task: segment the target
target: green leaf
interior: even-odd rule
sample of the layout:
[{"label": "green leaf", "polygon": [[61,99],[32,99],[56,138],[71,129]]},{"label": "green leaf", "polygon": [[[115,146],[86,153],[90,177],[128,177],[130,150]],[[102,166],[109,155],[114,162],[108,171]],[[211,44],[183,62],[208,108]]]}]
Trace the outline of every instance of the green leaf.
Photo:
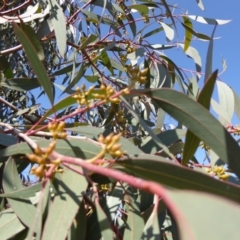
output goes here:
[{"label": "green leaf", "polygon": [[131,240],[140,239],[142,234],[142,230],[144,227],[144,221],[141,215],[139,207],[134,197],[134,193],[129,189],[125,197],[125,202],[127,210],[127,221],[126,223],[127,225],[124,232],[124,236],[123,239],[126,240]]},{"label": "green leaf", "polygon": [[[6,57],[2,56],[0,56],[0,64],[1,62],[0,70],[3,71],[4,75],[7,78],[5,79],[9,79],[14,78],[14,77],[10,64],[7,59]],[[2,81],[1,82],[2,84]]]},{"label": "green leaf", "polygon": [[65,168],[63,174],[61,174],[60,179],[55,179],[55,183],[58,187],[56,195],[52,204],[50,207],[46,221],[44,227],[43,234],[41,240],[47,240],[52,239],[65,240],[69,229],[78,211],[82,197],[80,193],[85,192],[88,184],[85,177],[70,170]]},{"label": "green leaf", "polygon": [[38,57],[40,61],[43,61],[45,58],[44,52],[40,41],[39,40],[36,33],[35,32],[31,27],[30,25],[25,24],[22,22],[20,26],[21,26],[22,29],[27,36],[29,40],[30,40],[36,51]]},{"label": "green leaf", "polygon": [[160,238],[160,230],[158,218],[158,209],[154,208],[144,227],[141,239],[146,240],[155,240],[156,238]]},{"label": "green leaf", "polygon": [[[210,40],[212,39],[208,36],[204,34],[200,33],[197,32],[192,29],[192,22],[185,16],[183,17],[187,19],[185,23],[185,19],[183,24],[181,21],[181,23],[185,29],[185,37],[187,33],[188,34],[191,34],[191,38],[192,38],[192,34],[200,39],[209,40]],[[190,22],[191,24],[188,23]],[[186,40],[186,37],[185,38]]]},{"label": "green leaf", "polygon": [[113,234],[110,223],[105,213],[101,207],[98,201],[94,203],[95,204],[97,216],[98,223],[100,227],[101,235],[103,239],[110,239],[108,240],[114,239],[113,236]]},{"label": "green leaf", "polygon": [[1,239],[9,239],[25,229],[25,227],[18,218],[17,216],[11,208],[10,208],[0,212],[0,225]]},{"label": "green leaf", "polygon": [[[185,27],[185,37],[184,50],[185,53],[190,45],[192,38],[192,32],[188,30],[193,28],[192,23],[188,17],[184,16],[183,15],[184,24],[182,24]],[[187,29],[185,26],[189,27]]]},{"label": "green leaf", "polygon": [[101,52],[101,60],[103,61],[103,65],[107,67],[107,69],[112,73],[110,74],[114,75],[113,68],[110,60],[106,51],[105,50]]},{"label": "green leaf", "polygon": [[[201,68],[202,64],[201,58],[197,50],[194,48],[190,46],[189,46],[185,53],[187,54],[187,56],[193,59],[195,63],[197,72],[201,72]],[[180,46],[184,49],[184,45],[182,44],[177,44]]]},{"label": "green leaf", "polygon": [[[216,70],[208,79],[204,85],[202,90],[199,95],[197,99],[197,102],[204,106],[208,111],[210,107],[210,102],[216,80],[217,79],[218,71]],[[191,159],[198,147],[200,142],[200,139],[193,134],[190,130],[187,130],[186,138],[184,148],[182,162],[183,165],[186,165],[190,159]]]},{"label": "green leaf", "polygon": [[124,97],[120,96],[121,100],[122,100],[126,107],[132,115],[141,125],[145,131],[147,131],[150,136],[151,136],[154,141],[158,146],[158,147],[162,148],[165,153],[172,159],[176,158],[174,157],[166,146],[167,145],[164,145],[160,139],[156,137],[152,130],[148,126],[142,118],[134,111],[130,105],[125,99]]},{"label": "green leaf", "polygon": [[77,84],[81,79],[85,72],[86,66],[85,64],[82,64],[76,75],[70,83],[65,89],[62,93],[61,95],[67,92],[77,85]]},{"label": "green leaf", "polygon": [[99,38],[95,35],[94,34],[90,34],[84,42],[80,45],[79,50],[81,50],[85,48],[91,43],[95,41],[95,40]]},{"label": "green leaf", "polygon": [[[182,129],[174,129],[170,130],[164,131],[158,134],[156,134],[156,137],[160,139],[164,145],[168,146],[181,139],[186,136],[186,131]],[[140,149],[145,153],[149,153],[153,154],[161,150],[162,148],[159,147],[154,141],[151,136],[146,136],[148,137],[143,138],[140,145]]]},{"label": "green leaf", "polygon": [[17,138],[14,136],[6,134],[0,133],[0,145],[5,146],[9,146],[17,143]]},{"label": "green leaf", "polygon": [[170,9],[168,3],[167,4],[166,0],[161,0],[162,3],[166,9],[166,14],[170,17],[175,29],[177,29],[176,26],[175,22]]},{"label": "green leaf", "polygon": [[240,122],[240,99],[235,91],[232,89],[234,96],[234,105],[236,114]]},{"label": "green leaf", "polygon": [[174,30],[168,25],[161,21],[158,21],[159,24],[161,24],[164,30],[166,35],[167,41],[172,41],[174,37]]},{"label": "green leaf", "polygon": [[[104,130],[101,128],[94,127],[90,126],[80,126],[82,127],[67,128],[65,129],[76,133],[80,133],[81,135],[96,139],[97,139],[100,134],[102,134],[105,136],[106,136],[112,132],[110,131]],[[122,145],[121,149],[122,149],[128,154],[133,154],[142,153],[142,151],[127,139],[122,137],[121,137],[119,141]]]},{"label": "green leaf", "polygon": [[188,17],[195,21],[205,24],[216,25],[221,25],[226,24],[232,21],[230,20],[223,20],[208,18],[200,16],[192,15],[188,15]]},{"label": "green leaf", "polygon": [[[24,188],[21,181],[20,177],[19,177],[15,162],[12,158],[9,158],[9,159],[6,163],[3,174],[3,185],[4,193],[6,194],[10,193],[14,191],[18,191]],[[7,197],[8,202],[13,210],[24,224],[29,227],[31,226],[35,215],[36,209],[32,204],[29,199],[19,200],[8,198]]]},{"label": "green leaf", "polygon": [[20,189],[10,192],[4,194],[0,194],[0,197],[5,197],[13,199],[17,199],[33,197],[35,196],[36,192],[40,191],[42,187],[42,182],[35,184],[25,188]]},{"label": "green leaf", "polygon": [[[192,169],[175,164],[168,160],[164,158],[158,156],[146,154],[141,154],[138,156],[134,156],[132,155],[125,159],[118,162],[120,166],[119,171],[125,171],[138,177],[153,181],[166,186],[179,189],[185,189],[198,191],[202,191],[210,193],[230,199],[239,203],[240,201],[240,188],[236,185],[223,181],[218,180],[214,178],[207,174],[197,171],[192,170]],[[112,168],[118,169],[117,164]],[[125,169],[121,168],[124,167]]]},{"label": "green leaf", "polygon": [[[234,95],[232,90],[228,85],[221,81],[217,81],[216,83],[218,92],[218,97],[220,106],[224,109],[229,117],[230,121],[232,119],[234,112],[234,106],[235,102]],[[220,118],[219,121],[225,126],[229,123]]]},{"label": "green leaf", "polygon": [[14,28],[15,34],[16,34],[24,49],[31,65],[34,71],[38,78],[39,83],[42,85],[52,105],[54,100],[53,98],[52,87],[50,79],[48,78],[47,73],[41,61],[40,61],[38,57],[35,49],[28,37],[26,35],[16,23],[12,23]]},{"label": "green leaf", "polygon": [[164,30],[162,26],[161,28],[158,28],[151,31],[142,36],[143,39],[153,35]]},{"label": "green leaf", "polygon": [[218,154],[221,159],[227,163],[232,170],[240,177],[240,163],[239,161],[240,149],[237,142],[235,140],[221,124],[201,105],[182,93],[176,91],[171,89],[160,89],[156,90],[144,90],[132,91],[132,94],[137,95],[141,95],[143,94],[154,99],[157,104],[165,111],[170,115],[179,121],[184,125],[191,131],[199,138],[203,141],[214,151]]},{"label": "green leaf", "polygon": [[[57,142],[55,150],[59,153],[63,155],[65,155],[73,157],[77,157],[85,159],[90,159],[97,155],[101,150],[101,147],[92,143],[91,142],[84,139],[74,139],[60,140],[60,138]],[[32,149],[31,148],[26,142],[22,142],[22,143],[17,144],[6,148],[0,151],[0,157],[9,156],[19,154],[23,154],[32,153]],[[40,147],[45,148],[50,144],[50,140],[43,140],[36,142],[38,143]]]},{"label": "green leaf", "polygon": [[[225,199],[208,194],[191,191],[173,191],[167,190],[168,195],[171,199],[171,202],[177,210],[178,214],[175,214],[174,217],[177,221],[178,229],[180,234],[180,238],[185,240],[200,239],[213,239],[224,240],[229,239],[229,235],[232,239],[240,239],[240,232],[235,230],[238,228],[238,223],[240,220],[240,213],[239,206],[235,203]],[[227,220],[226,224],[223,224],[223,218],[226,222]]]},{"label": "green leaf", "polygon": [[202,0],[196,0],[196,1],[198,5],[201,10],[204,10],[204,6],[203,5]]},{"label": "green leaf", "polygon": [[134,9],[138,11],[143,17],[147,15],[148,15],[149,10],[147,6],[143,5],[135,5],[136,4],[127,7],[130,9]]},{"label": "green leaf", "polygon": [[217,25],[215,25],[215,26],[212,33],[210,42],[209,43],[207,54],[206,60],[205,73],[205,77],[204,81],[205,83],[208,77],[209,77],[212,72],[212,68],[213,60],[212,62],[213,54],[213,45],[214,35]]},{"label": "green leaf", "polygon": [[219,118],[222,124],[225,123],[226,125],[223,126],[225,126],[228,124],[231,124],[231,119],[230,117],[224,108],[217,102],[213,99],[211,99],[211,104],[212,108],[214,111],[215,112],[219,115]]},{"label": "green leaf", "polygon": [[50,16],[53,27],[55,34],[57,42],[58,50],[63,58],[66,50],[67,35],[66,24],[66,18],[61,7],[56,0],[50,0],[49,5],[50,3]]}]

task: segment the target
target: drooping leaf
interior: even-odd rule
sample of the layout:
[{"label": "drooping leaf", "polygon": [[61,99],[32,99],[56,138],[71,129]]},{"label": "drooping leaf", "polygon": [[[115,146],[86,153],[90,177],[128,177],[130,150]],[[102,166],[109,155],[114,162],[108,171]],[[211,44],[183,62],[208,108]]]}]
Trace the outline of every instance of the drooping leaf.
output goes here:
[{"label": "drooping leaf", "polygon": [[158,105],[169,114],[178,120],[197,136],[197,137],[203,141],[218,154],[221,159],[227,163],[232,170],[240,177],[240,161],[239,163],[240,148],[235,140],[221,124],[200,104],[196,102],[187,96],[181,93],[174,90],[168,89],[160,89],[156,90],[140,90],[132,91],[131,95],[140,95],[144,94],[151,98],[153,98]]},{"label": "drooping leaf", "polygon": [[196,0],[196,1],[198,5],[201,10],[204,10],[204,6],[203,5],[202,0]]},{"label": "drooping leaf", "polygon": [[[104,130],[100,128],[89,126],[83,126],[81,127],[68,128],[65,130],[73,131],[71,132],[79,133],[84,136],[92,138],[97,139],[100,134],[102,134],[105,136],[107,136],[111,131]],[[127,139],[122,137],[121,137],[119,142],[123,145],[122,146],[121,149],[125,151],[128,154],[135,154],[141,152],[143,152],[142,151]]]},{"label": "drooping leaf", "polygon": [[62,55],[60,56],[64,56],[66,49],[67,39],[66,22],[66,18],[61,7],[56,0],[50,0],[49,5],[50,3],[50,16],[53,27],[55,34],[57,42],[59,53]]},{"label": "drooping leaf", "polygon": [[240,188],[236,185],[223,181],[218,180],[206,174],[199,171],[195,171],[189,168],[178,165],[173,163],[165,158],[158,156],[146,154],[141,154],[137,156],[131,155],[126,159],[119,161],[120,169],[117,164],[113,166],[114,169],[118,169],[125,172],[125,171],[138,177],[153,181],[163,185],[168,186],[172,188],[199,191],[203,191],[230,199],[239,203],[240,201]]},{"label": "drooping leaf", "polygon": [[36,192],[40,191],[42,187],[42,182],[38,183],[28,187],[20,189],[10,192],[2,194],[0,194],[0,197],[5,197],[13,199],[19,199],[33,197],[35,196]]},{"label": "drooping leaf", "polygon": [[123,239],[126,240],[130,239],[128,240],[140,239],[142,234],[142,230],[144,227],[144,221],[141,215],[139,207],[134,197],[134,195],[132,191],[130,190],[128,190],[126,195],[125,198],[125,202],[127,205],[127,224],[126,222],[127,225],[124,232],[124,236]]},{"label": "drooping leaf", "polygon": [[168,25],[161,21],[157,21],[160,23],[158,24],[161,24],[165,32],[167,40],[170,41],[172,41],[174,37],[174,30]]},{"label": "drooping leaf", "polygon": [[42,85],[52,105],[54,100],[53,98],[52,87],[51,82],[47,75],[47,73],[42,63],[39,59],[38,57],[35,49],[31,42],[27,36],[22,30],[16,23],[12,23],[14,28],[14,30],[25,51],[31,65],[34,71],[38,78],[39,83]]},{"label": "drooping leaf", "polygon": [[222,124],[224,124],[224,126],[228,126],[226,125],[231,124],[231,119],[227,112],[218,102],[213,99],[211,99],[211,105],[213,110],[217,113]]},{"label": "drooping leaf", "polygon": [[188,17],[195,21],[205,24],[217,25],[221,25],[226,24],[232,21],[230,20],[223,20],[208,18],[200,16],[192,15],[188,15]]},{"label": "drooping leaf", "polygon": [[[236,229],[240,220],[240,213],[239,206],[235,203],[225,199],[208,194],[191,191],[175,191],[167,190],[172,203],[178,210],[179,216],[178,214],[174,216],[177,221],[177,223],[181,239],[187,240],[198,239],[215,239],[224,240],[230,237],[233,239],[240,239],[240,233]],[[222,223],[223,218],[228,222],[225,224]],[[211,228],[211,231],[207,230]],[[211,217],[205,217],[208,216],[213,216]]]},{"label": "drooping leaf", "polygon": [[[219,103],[222,108],[224,109],[229,117],[230,121],[232,119],[234,112],[234,106],[235,102],[234,95],[232,90],[228,85],[223,82],[219,81],[216,82],[218,93]],[[222,124],[226,126],[228,123],[222,119],[221,118],[219,119]]]},{"label": "drooping leaf", "polygon": [[190,33],[195,36],[199,38],[200,39],[208,40],[212,39],[208,36],[204,34],[200,33],[197,32],[193,30],[192,25],[192,23],[190,24],[191,21],[185,16],[183,17],[188,19],[186,21],[186,23],[184,18],[184,22],[183,24],[181,21],[181,23],[185,29],[185,37],[187,32],[188,32],[188,35]]},{"label": "drooping leaf", "polygon": [[[200,74],[201,70],[202,64],[201,58],[197,50],[191,46],[189,46],[185,53],[187,54],[187,56],[193,59],[195,63],[197,72],[199,72]],[[179,46],[181,46],[184,50],[184,46],[183,44],[179,44]]]},{"label": "drooping leaf", "polygon": [[[16,167],[15,160],[10,157],[7,162],[4,169],[3,176],[3,185],[4,193],[6,194],[10,193],[14,191],[18,191],[25,188],[23,186]],[[30,227],[33,221],[35,215],[36,209],[32,204],[29,199],[24,199],[19,200],[10,198],[7,198],[8,202],[10,205],[12,209],[18,217],[26,226]]]},{"label": "drooping leaf", "polygon": [[79,208],[81,201],[82,197],[81,193],[86,190],[88,184],[85,177],[70,170],[65,168],[62,174],[59,179],[55,179],[57,186],[58,184],[58,189],[56,195],[52,204],[50,207],[49,211],[44,227],[41,240],[45,240],[52,239],[65,240],[69,229]]},{"label": "drooping leaf", "polygon": [[28,24],[21,23],[21,25],[20,25],[22,29],[29,39],[34,47],[36,51],[38,57],[40,61],[43,61],[45,58],[44,52],[41,43],[38,38],[37,35],[31,27],[32,26],[26,25]]},{"label": "drooping leaf", "polygon": [[97,217],[98,223],[100,227],[101,235],[103,239],[110,239],[108,240],[114,239],[113,236],[113,232],[112,232],[110,223],[105,213],[98,202],[95,202]]},{"label": "drooping leaf", "polygon": [[135,4],[137,5],[132,5],[128,7],[128,8],[137,10],[143,17],[147,15],[149,11],[148,7],[144,5],[139,5]]},{"label": "drooping leaf", "polygon": [[0,145],[5,146],[9,146],[17,143],[17,138],[14,136],[6,134],[0,133]]},{"label": "drooping leaf", "polygon": [[185,27],[185,37],[184,48],[184,52],[186,52],[191,43],[192,37],[192,32],[188,30],[193,28],[192,23],[188,17],[184,16],[183,15],[184,24],[181,25],[185,26],[189,27],[187,28]]},{"label": "drooping leaf", "polygon": [[[101,150],[101,147],[92,143],[91,142],[84,139],[74,139],[60,140],[60,138],[57,142],[55,150],[59,153],[63,155],[64,155],[86,159],[90,159],[97,155]],[[31,148],[26,142],[21,142],[23,143],[16,144],[6,148],[0,151],[0,157],[9,156],[19,154],[23,154],[32,153],[32,149]],[[50,140],[42,140],[37,142],[38,143],[40,147],[44,148],[46,147],[50,144]]]},{"label": "drooping leaf", "polygon": [[234,106],[236,114],[240,122],[240,99],[236,92],[232,89],[234,96]]},{"label": "drooping leaf", "polygon": [[[215,83],[217,78],[218,73],[217,69],[216,71],[212,73],[212,74],[205,83],[197,99],[197,102],[204,106],[208,111],[210,107],[211,98]],[[184,148],[182,162],[183,165],[186,165],[191,158],[194,154],[196,150],[199,145],[200,141],[200,139],[193,134],[190,130],[187,130],[186,138]]]},{"label": "drooping leaf", "polygon": [[9,239],[25,229],[25,227],[18,218],[14,211],[10,208],[0,212],[0,225],[1,239]]},{"label": "drooping leaf", "polygon": [[215,25],[211,36],[211,41],[210,39],[207,53],[206,61],[205,72],[205,77],[204,82],[206,82],[208,77],[209,77],[212,72],[213,56],[213,41],[214,35],[217,25]]}]

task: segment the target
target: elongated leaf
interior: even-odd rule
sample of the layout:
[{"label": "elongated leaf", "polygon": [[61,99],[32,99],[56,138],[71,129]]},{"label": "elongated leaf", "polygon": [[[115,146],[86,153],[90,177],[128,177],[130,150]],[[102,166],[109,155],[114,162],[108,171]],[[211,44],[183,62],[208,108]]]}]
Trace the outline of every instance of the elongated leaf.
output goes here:
[{"label": "elongated leaf", "polygon": [[18,199],[25,198],[34,197],[37,191],[40,191],[42,187],[42,183],[40,183],[42,182],[38,183],[28,187],[20,189],[10,192],[4,194],[0,194],[0,197],[5,197],[13,199]]},{"label": "elongated leaf", "polygon": [[[234,95],[232,90],[228,85],[223,82],[219,81],[216,82],[218,93],[219,103],[221,107],[225,110],[228,115],[230,120],[232,119],[234,112],[234,106],[235,102]],[[224,121],[224,120],[220,118],[221,119],[219,119],[222,124],[226,126],[228,123]]]},{"label": "elongated leaf", "polygon": [[[5,166],[3,176],[3,185],[4,193],[8,194],[14,191],[23,189],[24,188],[21,181],[20,177],[19,177],[15,162],[12,158],[11,159],[10,157]],[[24,224],[29,227],[31,226],[35,215],[36,209],[31,203],[29,199],[22,200],[19,200],[7,198],[8,202],[13,210]]]},{"label": "elongated leaf", "polygon": [[95,202],[97,217],[101,232],[101,235],[103,239],[110,239],[108,240],[114,239],[113,236],[113,232],[112,232],[110,223],[105,213],[98,202],[96,204]]},{"label": "elongated leaf", "polygon": [[135,119],[140,123],[144,130],[148,132],[148,133],[152,138],[154,141],[158,146],[158,147],[162,148],[165,153],[172,159],[174,159],[175,158],[166,146],[167,145],[164,145],[160,139],[156,137],[154,133],[152,131],[144,121],[132,108],[128,102],[121,96],[120,97],[124,103],[126,107]]},{"label": "elongated leaf", "polygon": [[144,227],[141,239],[146,240],[154,240],[159,237],[160,239],[160,230],[158,218],[158,213],[157,209],[154,208]]},{"label": "elongated leaf", "polygon": [[[81,135],[96,139],[97,139],[100,134],[102,134],[106,137],[109,133],[110,135],[110,131],[104,130],[100,128],[89,126],[83,126],[81,127],[67,128],[67,130],[77,133],[80,133]],[[127,139],[122,137],[121,137],[119,142],[123,145],[122,146],[121,148],[128,154],[133,154],[142,153],[142,151]]]},{"label": "elongated leaf", "polygon": [[1,234],[0,239],[9,239],[25,229],[25,227],[18,218],[17,216],[11,208],[10,208],[0,212],[0,230]]},{"label": "elongated leaf", "polygon": [[213,56],[213,43],[214,35],[217,25],[215,25],[215,26],[212,33],[210,42],[209,43],[207,54],[206,60],[205,73],[205,77],[204,82],[206,82],[208,77],[209,77],[212,72]]},{"label": "elongated leaf", "polygon": [[236,114],[240,122],[240,99],[236,92],[232,89],[234,96],[234,105]]},{"label": "elongated leaf", "polygon": [[224,108],[217,102],[213,99],[211,99],[211,104],[212,108],[218,115],[221,123],[225,125],[223,126],[229,125],[227,124],[231,124],[231,119],[230,117]]},{"label": "elongated leaf", "polygon": [[240,177],[240,163],[239,159],[240,153],[240,149],[236,141],[218,121],[201,105],[185,95],[179,92],[169,89],[159,89],[157,90],[145,90],[133,91],[134,95],[139,95],[144,94],[154,99],[157,104],[161,107],[169,114],[178,120],[203,141],[218,154],[221,159],[227,163],[234,172]]},{"label": "elongated leaf", "polygon": [[221,25],[226,24],[232,21],[230,20],[222,20],[209,18],[193,15],[188,15],[188,17],[195,21],[205,24],[217,25]]},{"label": "elongated leaf", "polygon": [[[161,157],[147,154],[137,156],[131,156],[127,159],[122,160],[117,163],[121,165],[120,171],[126,171],[131,173],[138,177],[154,181],[161,184],[175,188],[180,189],[184,189],[207,192],[233,200],[240,203],[240,188],[236,185],[226,182],[218,180],[208,175],[198,171],[195,171],[189,168],[177,165],[166,159]],[[117,164],[113,167],[118,169]],[[122,168],[124,165],[125,169]]]},{"label": "elongated leaf", "polygon": [[[201,58],[197,50],[194,48],[190,46],[189,46],[187,50],[186,51],[187,56],[193,59],[195,63],[197,72],[201,72],[202,63]],[[183,44],[178,44],[183,48],[184,50],[184,46]]]},{"label": "elongated leaf", "polygon": [[[192,26],[192,22],[191,25],[187,23],[185,23],[185,20],[183,24],[181,21],[181,23],[185,29],[185,30],[189,32],[200,39],[208,40],[212,39],[210,37],[204,34],[200,33],[197,32],[193,30]],[[189,18],[188,19],[187,17],[188,21],[190,21]],[[185,35],[186,37],[186,34]]]},{"label": "elongated leaf", "polygon": [[34,47],[36,51],[38,57],[40,61],[43,61],[45,58],[44,52],[42,47],[41,43],[38,38],[37,35],[31,27],[32,26],[26,25],[28,24],[21,23],[21,25],[22,29],[29,39]]},{"label": "elongated leaf", "polygon": [[175,29],[176,29],[176,25],[173,17],[171,11],[167,2],[165,1],[167,0],[161,0],[162,3],[166,9],[166,12],[169,17],[170,17]]},{"label": "elongated leaf", "polygon": [[[188,226],[188,228],[185,227],[180,216],[175,216],[180,234],[181,239],[188,240],[192,240],[194,235],[195,239],[214,239],[223,240],[228,239],[230,235],[232,239],[240,239],[240,232],[236,230],[238,226],[238,222],[240,221],[240,214],[239,205],[231,201],[208,194],[191,191],[170,191],[169,189],[168,193],[170,198],[172,202],[178,210],[182,215]],[[227,224],[223,224],[223,219],[227,220]],[[206,217],[206,215],[210,216],[212,217]]]},{"label": "elongated leaf", "polygon": [[[172,130],[168,130],[155,135],[157,136],[156,137],[160,139],[164,145],[168,146],[182,138],[185,137],[186,131],[182,129],[174,129]],[[149,153],[153,154],[161,150],[161,149],[154,141],[151,136],[150,136],[143,138],[140,145],[140,149],[142,149],[144,153]]]},{"label": "elongated leaf", "polygon": [[47,240],[52,239],[65,240],[69,229],[72,223],[75,216],[78,211],[82,197],[80,193],[86,190],[88,184],[84,176],[81,175],[67,169],[64,169],[64,173],[59,177],[61,178],[55,180],[58,187],[57,193],[51,206],[50,207],[49,211],[44,227],[43,234],[41,240]]},{"label": "elongated leaf", "polygon": [[0,134],[0,145],[5,146],[9,146],[17,143],[17,138],[14,136],[1,133]]},{"label": "elongated leaf", "polygon": [[201,10],[204,10],[204,6],[203,5],[202,0],[196,0],[196,1],[198,5]]},{"label": "elongated leaf", "polygon": [[[84,159],[88,159],[92,158],[98,154],[101,150],[101,146],[95,145],[88,141],[83,139],[70,139],[68,140],[58,140],[56,145],[56,149],[55,149],[58,153],[69,156],[82,158]],[[4,149],[0,151],[0,157],[9,156],[19,154],[23,154],[32,153],[32,149],[31,148],[27,143],[23,142],[22,143],[16,144]],[[36,142],[38,143],[40,147],[45,148],[50,144],[50,140],[43,140]]]},{"label": "elongated leaf", "polygon": [[[210,107],[210,102],[215,83],[217,78],[218,73],[217,69],[208,79],[205,84],[197,99],[197,102],[204,106],[208,111]],[[186,137],[183,154],[182,163],[184,165],[186,165],[190,159],[191,159],[198,147],[200,142],[200,139],[193,134],[190,130],[188,130],[186,136]]]},{"label": "elongated leaf", "polygon": [[159,24],[161,24],[165,32],[167,40],[170,41],[172,41],[174,37],[174,30],[169,26],[163,22],[159,21],[158,20]]},{"label": "elongated leaf", "polygon": [[[182,24],[185,27],[185,38],[184,47],[184,52],[186,52],[191,43],[192,37],[192,32],[188,30],[193,28],[192,23],[188,17],[184,16],[183,15],[184,24]],[[187,29],[185,26],[189,27]]]},{"label": "elongated leaf", "polygon": [[42,63],[39,59],[36,52],[35,48],[27,36],[16,23],[12,23],[14,28],[14,30],[25,51],[31,65],[34,71],[38,78],[39,83],[42,85],[52,105],[54,100],[53,97],[51,82],[47,75],[47,73]]},{"label": "elongated leaf", "polygon": [[142,36],[143,39],[153,35],[164,30],[162,26],[161,28],[158,28],[151,31],[147,33]]},{"label": "elongated leaf", "polygon": [[62,9],[56,0],[50,0],[50,15],[53,26],[53,27],[55,34],[59,51],[62,57],[64,56],[66,49],[67,34],[66,27],[66,18],[64,14]]},{"label": "elongated leaf", "polygon": [[149,11],[148,7],[144,5],[131,5],[133,6],[129,6],[128,8],[137,10],[143,17],[147,15]]},{"label": "elongated leaf", "polygon": [[84,42],[80,45],[79,49],[83,49],[89,44],[95,41],[98,37],[95,35],[94,34],[90,34]]},{"label": "elongated leaf", "polygon": [[140,239],[142,234],[142,230],[144,227],[144,221],[141,215],[139,207],[135,199],[134,200],[134,195],[132,191],[130,190],[128,190],[126,195],[125,197],[128,211],[127,212],[127,227],[125,228],[124,235],[124,240],[129,240]]}]

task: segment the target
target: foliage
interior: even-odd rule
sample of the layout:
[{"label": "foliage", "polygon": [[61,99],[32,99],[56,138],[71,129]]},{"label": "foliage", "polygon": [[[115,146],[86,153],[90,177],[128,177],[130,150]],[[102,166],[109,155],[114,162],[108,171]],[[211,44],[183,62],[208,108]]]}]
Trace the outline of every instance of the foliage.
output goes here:
[{"label": "foliage", "polygon": [[[185,239],[240,239],[237,224],[240,219],[240,189],[239,185],[240,167],[239,159],[240,149],[237,138],[240,128],[231,124],[234,111],[240,120],[240,99],[230,87],[219,79],[219,72],[212,70],[214,35],[217,25],[228,24],[228,20],[211,19],[184,13],[179,7],[171,5],[166,1],[135,0],[129,1],[120,0],[112,1],[103,0],[62,1],[52,0],[3,2],[0,9],[0,75],[1,79],[0,144],[0,239],[92,239]],[[187,71],[164,53],[179,48],[195,63],[196,69]],[[194,46],[194,41],[206,41],[208,48],[205,69],[202,65],[201,55]],[[213,32],[211,36],[196,32],[194,22],[213,25]],[[219,102],[211,98],[215,85],[219,98]],[[196,152],[201,150],[207,156],[203,161]],[[170,115],[172,120],[171,126],[165,122]],[[197,0],[198,7],[204,9],[202,1]],[[200,89],[202,78],[205,84]]]}]

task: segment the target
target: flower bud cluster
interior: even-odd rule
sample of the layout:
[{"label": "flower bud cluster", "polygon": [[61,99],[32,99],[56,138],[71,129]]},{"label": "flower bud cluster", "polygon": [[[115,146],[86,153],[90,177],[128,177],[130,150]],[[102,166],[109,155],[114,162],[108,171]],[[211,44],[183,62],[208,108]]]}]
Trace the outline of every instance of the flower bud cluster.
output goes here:
[{"label": "flower bud cluster", "polygon": [[224,166],[215,166],[212,168],[207,168],[206,171],[210,174],[212,174],[222,180],[226,180],[224,181],[228,180],[228,179],[231,175],[228,173],[226,173],[226,168],[225,170]]},{"label": "flower bud cluster", "polygon": [[105,85],[101,85],[100,89],[101,91],[101,93],[98,93],[92,94],[95,99],[97,99],[105,101],[105,102],[118,103],[120,102],[120,99],[116,97],[116,98],[111,97],[115,94],[115,91],[110,85],[106,86]]},{"label": "flower bud cluster", "polygon": [[146,68],[142,70],[138,69],[140,68],[138,67],[127,66],[127,70],[129,74],[130,74],[132,78],[132,82],[139,82],[141,84],[145,84],[145,83],[147,79],[147,74],[149,70],[150,69]]},{"label": "flower bud cluster", "polygon": [[118,143],[119,140],[122,134],[120,133],[116,135],[115,136],[113,132],[106,137],[106,138],[102,135],[99,136],[98,140],[100,143],[105,144],[104,150],[105,154],[108,153],[112,156],[115,157],[120,157],[125,153],[119,148],[121,148],[121,144]]},{"label": "flower bud cluster", "polygon": [[45,174],[45,173],[49,168],[51,165],[55,165],[57,169],[62,160],[58,159],[52,160],[49,156],[54,150],[56,146],[56,142],[58,138],[66,138],[66,133],[62,133],[63,130],[65,126],[64,122],[57,123],[59,122],[52,122],[54,123],[49,123],[48,128],[49,130],[52,134],[53,140],[45,150],[43,151],[38,145],[33,154],[26,154],[29,160],[33,162],[38,164],[38,166],[33,166],[31,170],[31,173],[39,177],[39,178],[43,178]]},{"label": "flower bud cluster", "polygon": [[77,102],[80,106],[83,105],[87,106],[88,108],[89,104],[88,99],[88,95],[91,94],[94,89],[94,86],[90,87],[86,92],[86,86],[83,84],[81,88],[81,90],[78,86],[76,89],[76,93],[73,96],[73,97]]}]

